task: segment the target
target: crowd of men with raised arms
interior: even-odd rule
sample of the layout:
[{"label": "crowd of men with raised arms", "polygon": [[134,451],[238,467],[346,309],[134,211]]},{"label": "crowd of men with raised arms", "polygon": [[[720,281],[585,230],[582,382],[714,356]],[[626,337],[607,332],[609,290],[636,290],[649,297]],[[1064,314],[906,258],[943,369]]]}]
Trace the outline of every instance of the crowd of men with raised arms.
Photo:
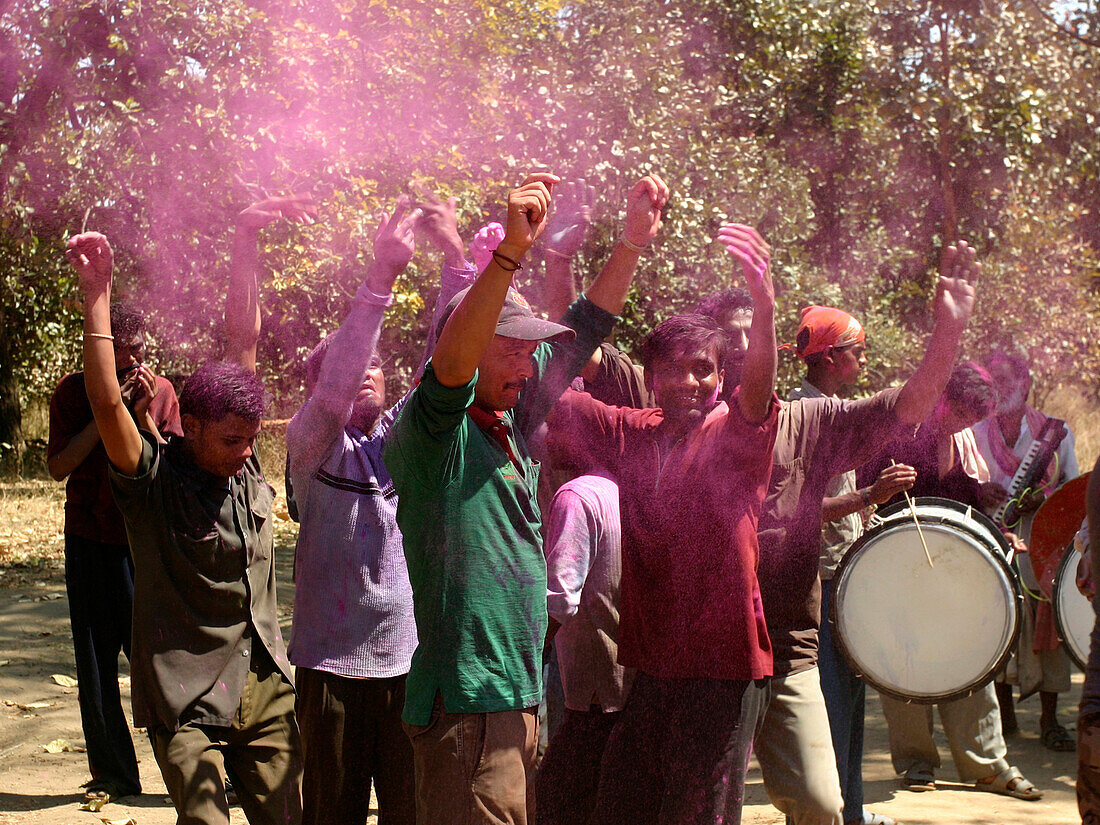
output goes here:
[{"label": "crowd of men with raised arms", "polygon": [[[276,611],[272,488],[254,453],[266,402],[256,363],[262,316],[257,248],[260,230],[278,220],[312,223],[317,211],[309,197],[271,198],[244,209],[236,220],[226,298],[224,359],[201,364],[178,393],[146,364],[143,318],[124,304],[112,304],[113,252],[106,236],[86,231],[67,244],[84,299],[83,371],[64,378],[51,401],[49,469],[67,479],[66,572],[92,795],[114,799],[141,792],[136,759],[116,680],[119,651],[131,660],[134,726],[145,728],[180,823],[228,824],[231,793],[251,823],[366,823],[374,788],[380,825],[740,823],[749,755],[756,753],[769,799],[795,825],[892,825],[895,820],[864,808],[862,774],[865,686],[842,654],[828,619],[837,567],[876,507],[908,494],[947,497],[984,511],[998,504],[1045,416],[1026,404],[1031,385],[1026,355],[997,349],[984,364],[955,362],[974,303],[975,251],[962,241],[944,250],[924,355],[903,385],[846,401],[867,359],[865,330],[848,312],[818,305],[803,310],[795,343],[777,347],[770,247],[752,226],[724,223],[714,239],[731,260],[736,287],[703,297],[693,312],[665,318],[641,342],[638,365],[608,341],[642,256],[659,233],[670,190],[657,174],[644,175],[627,194],[622,232],[598,275],[577,296],[572,260],[583,244],[594,194],[582,183],[536,172],[508,196],[506,219],[462,242],[454,200],[402,200],[378,222],[371,264],[339,329],[320,342],[306,360],[307,398],[286,428],[286,489],[298,521],[293,625],[285,644]],[[1068,663],[1041,603],[1031,600],[1022,643],[1008,673],[967,697],[939,703],[959,778],[979,789],[1031,801],[1043,795],[1007,758],[1014,685],[1042,695],[1042,742],[1052,750],[1073,750],[1074,740],[1056,717],[1057,696],[1069,690]],[[387,400],[379,341],[387,306],[420,238],[442,254],[439,290],[421,366],[404,397]],[[931,708],[883,697],[894,767],[912,791],[936,788]],[[537,316],[512,281],[540,236],[552,321]],[[1027,516],[1077,470],[1071,434],[1039,492],[1020,505]],[[776,396],[778,349],[792,349],[807,371],[787,401]],[[551,705],[549,745],[540,755],[538,707],[557,684],[565,707]],[[1100,800],[1083,795],[1084,821],[1100,821]],[[1008,540],[1026,549],[1027,521]]]}]

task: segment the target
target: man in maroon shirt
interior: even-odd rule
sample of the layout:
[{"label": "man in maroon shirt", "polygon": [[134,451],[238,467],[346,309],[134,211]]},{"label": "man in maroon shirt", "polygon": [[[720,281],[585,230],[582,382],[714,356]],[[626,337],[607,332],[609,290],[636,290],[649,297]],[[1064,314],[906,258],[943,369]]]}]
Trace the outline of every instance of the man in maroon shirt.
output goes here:
[{"label": "man in maroon shirt", "polygon": [[[81,717],[91,775],[86,787],[89,796],[108,795],[111,799],[141,793],[135,754],[118,687],[118,652],[130,653],[133,588],[133,569],[123,519],[113,499],[108,480],[106,456],[85,390],[83,371],[64,376],[51,398],[48,465],[51,476],[58,481],[66,479],[65,534],[66,583],[74,645]],[[167,379],[154,375],[145,362],[145,323],[143,317],[127,305],[113,304],[110,315],[116,364],[123,396],[138,425],[152,432],[181,434],[177,396]]]},{"label": "man in maroon shirt", "polygon": [[567,392],[550,420],[552,451],[579,449],[614,475],[620,484],[623,534],[619,663],[639,671],[604,757],[595,820],[601,823],[739,823],[748,750],[765,695],[764,681],[771,673],[771,655],[755,571],[757,563],[756,523],[767,485],[776,424],[774,302],[768,246],[752,228],[728,224],[718,238],[739,261],[756,306],[740,388],[728,404],[719,400],[728,338],[713,319],[696,315],[670,317],[646,338],[642,354],[646,380],[661,408],[640,411],[606,406],[584,393]]}]

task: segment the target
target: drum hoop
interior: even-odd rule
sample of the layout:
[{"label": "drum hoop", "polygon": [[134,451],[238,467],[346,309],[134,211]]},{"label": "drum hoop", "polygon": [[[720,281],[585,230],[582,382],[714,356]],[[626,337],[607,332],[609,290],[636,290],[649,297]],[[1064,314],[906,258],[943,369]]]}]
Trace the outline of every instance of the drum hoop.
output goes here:
[{"label": "drum hoop", "polygon": [[[935,497],[921,497],[913,500],[914,507],[919,508],[923,504],[946,507],[964,514],[969,508],[972,515],[980,516],[979,521],[987,522],[991,533],[998,539],[1002,552],[990,552],[984,546],[985,535],[963,524],[934,518],[923,518],[917,513],[922,522],[934,525],[949,525],[979,540],[979,549],[1001,569],[1009,586],[1010,594],[1009,604],[1015,604],[1011,631],[1004,651],[985,674],[964,687],[946,693],[915,696],[895,689],[863,671],[849,650],[839,629],[837,596],[851,559],[857,557],[862,547],[883,530],[885,523],[879,524],[863,533],[845,553],[838,564],[833,578],[834,588],[829,613],[833,641],[853,673],[882,694],[906,703],[919,704],[932,704],[967,697],[986,687],[1006,665],[1015,649],[1021,629],[1020,615],[1024,607],[1024,597],[1017,578],[1004,554],[1009,548],[1000,531],[984,514],[957,501]],[[889,516],[909,507],[909,503],[901,502],[879,511]]]},{"label": "drum hoop", "polygon": [[[927,496],[913,498],[913,507],[918,510],[923,506],[936,506],[954,511],[983,525],[994,539],[1005,558],[1011,558],[1012,550],[1000,529],[987,515],[976,508],[951,499]],[[940,517],[934,517],[918,512],[917,515],[922,523],[941,524],[949,524],[982,539],[988,538],[985,534],[964,523],[960,524]],[[876,511],[875,518],[880,520],[910,509],[909,504],[904,499]],[[855,543],[849,550],[855,550]]]},{"label": "drum hoop", "polygon": [[[1059,595],[1063,581],[1063,574],[1070,561],[1077,553],[1075,546],[1071,542],[1064,551],[1055,574],[1051,605],[1053,610],[1056,627],[1060,638],[1070,659],[1084,672],[1087,668],[1087,659],[1083,659],[1074,648],[1066,640],[1071,637],[1061,615]],[[1076,588],[1076,570],[1070,580]]]}]

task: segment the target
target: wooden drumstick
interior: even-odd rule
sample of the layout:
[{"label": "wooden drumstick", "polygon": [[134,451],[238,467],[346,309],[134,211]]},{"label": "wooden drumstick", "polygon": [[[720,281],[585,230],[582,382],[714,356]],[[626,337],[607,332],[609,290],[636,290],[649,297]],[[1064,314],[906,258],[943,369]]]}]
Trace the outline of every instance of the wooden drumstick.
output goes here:
[{"label": "wooden drumstick", "polygon": [[[927,543],[925,538],[911,498],[906,490],[902,491],[908,506],[925,553],[930,568],[934,568],[934,566]],[[891,458],[891,466],[895,466],[896,462]]]}]

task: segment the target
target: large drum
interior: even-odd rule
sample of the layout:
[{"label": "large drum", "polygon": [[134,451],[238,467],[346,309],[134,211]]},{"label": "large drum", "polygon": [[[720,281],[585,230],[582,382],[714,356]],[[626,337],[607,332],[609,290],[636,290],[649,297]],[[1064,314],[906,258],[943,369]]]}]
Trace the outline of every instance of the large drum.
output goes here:
[{"label": "large drum", "polygon": [[[915,499],[912,511],[905,501],[880,510],[871,528],[853,545],[837,568],[831,614],[837,645],[855,672],[882,693],[907,702],[933,703],[968,695],[987,685],[1008,659],[1018,632],[1022,597],[1007,560],[1010,550],[1000,531],[984,514],[951,500],[927,497]],[[929,547],[926,555],[913,514]]]},{"label": "large drum", "polygon": [[1082,554],[1071,544],[1066,550],[1058,566],[1054,579],[1052,604],[1059,634],[1071,659],[1084,671],[1087,666],[1090,638],[1096,616],[1089,601],[1076,587],[1076,574]]}]

